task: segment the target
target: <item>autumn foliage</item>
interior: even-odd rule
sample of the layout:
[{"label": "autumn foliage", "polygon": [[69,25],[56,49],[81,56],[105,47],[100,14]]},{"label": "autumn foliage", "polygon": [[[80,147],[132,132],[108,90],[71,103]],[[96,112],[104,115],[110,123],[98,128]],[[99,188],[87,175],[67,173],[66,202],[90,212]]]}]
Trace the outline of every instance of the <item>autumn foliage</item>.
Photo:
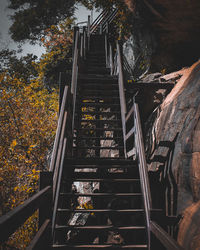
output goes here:
[{"label": "autumn foliage", "polygon": [[[27,74],[16,72],[16,67],[12,64],[13,68],[6,67],[0,71],[0,91],[1,95],[0,104],[0,204],[0,215],[4,214],[22,203],[28,198],[38,191],[38,187],[39,171],[48,169],[48,158],[51,153],[56,131],[58,108],[58,77],[59,71],[65,70],[71,66],[71,56],[72,34],[71,24],[74,20],[67,19],[58,26],[52,26],[44,32],[46,35],[42,38],[42,42],[46,49],[46,53],[42,55],[39,61],[33,60],[29,60],[30,64],[24,65],[28,68],[33,67],[37,73],[27,78]],[[16,233],[12,235],[7,243],[2,246],[2,249],[24,249],[30,242],[33,235],[37,230],[37,224],[38,216],[36,212]],[[13,60],[13,57],[6,56],[6,61]],[[12,65],[7,63],[5,65]]]}]

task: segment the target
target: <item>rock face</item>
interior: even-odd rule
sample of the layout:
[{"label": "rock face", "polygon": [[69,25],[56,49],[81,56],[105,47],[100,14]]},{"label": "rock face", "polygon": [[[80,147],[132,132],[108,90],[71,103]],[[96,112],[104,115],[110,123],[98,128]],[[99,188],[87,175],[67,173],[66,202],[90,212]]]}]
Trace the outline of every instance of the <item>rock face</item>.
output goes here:
[{"label": "rock face", "polygon": [[200,62],[196,62],[192,67],[185,69],[181,72],[182,76],[165,100],[154,112],[149,120],[146,138],[149,138],[146,142],[146,147],[148,158],[149,170],[158,173],[159,180],[166,194],[167,204],[165,208],[168,215],[177,215],[182,214],[183,216],[179,224],[178,241],[184,248],[193,250],[200,249],[200,161]]},{"label": "rock face", "polygon": [[[145,0],[141,1],[131,0],[123,0],[129,9],[133,14],[133,30],[132,32],[136,49],[144,48],[140,51],[146,53],[151,52],[151,47],[153,48],[156,44],[156,49],[151,57],[151,72],[166,70],[170,72],[177,70],[180,68],[193,63],[199,58],[200,48],[199,44],[200,40],[200,0],[169,0],[165,1],[161,0]],[[155,42],[152,43],[150,37],[154,37]]]},{"label": "rock face", "polygon": [[132,30],[132,33],[128,40],[123,44],[123,54],[125,57],[129,65],[132,70],[132,74],[136,80],[137,79],[139,78],[143,75],[148,71],[150,67],[151,59],[153,53],[155,49],[155,40],[153,35],[150,31],[148,27],[144,27],[143,24],[141,24],[139,20],[135,20],[133,21],[137,24],[134,26],[134,30]]}]

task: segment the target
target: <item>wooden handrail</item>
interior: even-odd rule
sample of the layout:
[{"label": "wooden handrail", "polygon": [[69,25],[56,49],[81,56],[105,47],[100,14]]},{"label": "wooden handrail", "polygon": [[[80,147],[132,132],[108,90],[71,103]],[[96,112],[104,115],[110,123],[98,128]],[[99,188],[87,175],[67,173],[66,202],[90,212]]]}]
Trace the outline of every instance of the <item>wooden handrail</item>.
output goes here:
[{"label": "wooden handrail", "polygon": [[114,68],[113,57],[113,53],[112,46],[113,45],[109,44],[109,64],[111,72],[111,75],[113,75]]},{"label": "wooden handrail", "polygon": [[184,248],[177,243],[172,237],[159,226],[156,222],[152,221],[150,221],[150,229],[152,233],[156,236],[156,238],[160,240],[160,241],[167,250],[184,250]]},{"label": "wooden handrail", "polygon": [[53,148],[52,157],[51,159],[49,171],[54,172],[56,161],[58,150],[60,138],[62,127],[63,123],[64,113],[66,109],[67,98],[68,92],[68,86],[65,86],[62,101],[58,123],[56,134],[56,135]]},{"label": "wooden handrail", "polygon": [[58,203],[59,196],[61,183],[62,176],[64,164],[66,148],[67,146],[67,138],[65,138],[63,144],[62,150],[62,154],[61,158],[60,167],[57,179],[58,179],[57,181],[57,185],[55,197],[53,210],[52,223],[52,234],[54,234],[55,225],[57,213]]},{"label": "wooden handrail", "polygon": [[146,205],[149,212],[151,208],[152,210],[152,202],[151,197],[149,180],[148,176],[146,160],[144,146],[142,131],[138,104],[134,102],[134,117],[135,127],[136,131],[137,141],[135,145],[138,152],[139,163],[140,165],[142,177],[142,180],[141,180],[144,185],[144,191],[146,199]]},{"label": "wooden handrail", "polygon": [[62,155],[62,150],[64,142],[65,135],[66,129],[67,118],[68,114],[67,111],[65,111],[63,120],[63,124],[61,132],[60,141],[59,140],[58,154],[57,156],[55,169],[53,177],[53,202],[55,199],[55,195],[58,184],[58,178],[59,174],[60,166]]},{"label": "wooden handrail", "polygon": [[46,198],[47,198],[51,191],[51,186],[48,186],[43,189],[28,199],[21,205],[17,207],[11,211],[1,217],[0,218],[0,230],[1,232],[0,243],[5,242],[9,237],[12,234],[30,217],[36,210],[44,205],[45,205]]},{"label": "wooden handrail", "polygon": [[149,180],[147,171],[147,167],[145,154],[144,147],[142,131],[140,118],[138,104],[134,102],[134,114],[135,134],[135,145],[138,157],[139,170],[141,186],[143,195],[144,207],[145,211],[146,221],[148,240],[148,246],[150,250],[150,211],[152,208],[152,204],[150,190]]},{"label": "wooden handrail", "polygon": [[[52,241],[50,240],[51,234],[51,220],[49,219],[47,219],[40,228],[33,239],[30,244],[26,249],[26,250],[30,250],[47,249],[51,249],[51,245]],[[47,243],[48,241],[48,245]]]},{"label": "wooden handrail", "polygon": [[[78,47],[79,35],[79,31],[77,31],[76,34],[76,38],[74,48],[74,56],[73,61],[72,74],[71,91],[72,95],[73,93],[73,109],[72,126],[72,132],[74,128],[75,111],[76,99],[77,82],[78,72],[78,54],[79,56],[78,49],[79,51]],[[88,38],[89,40],[89,37]]]},{"label": "wooden handrail", "polygon": [[117,42],[117,52],[118,58],[117,62],[118,62],[119,73],[118,77],[119,91],[120,100],[121,114],[122,122],[123,136],[125,156],[126,158],[126,143],[125,139],[126,133],[126,129],[125,116],[127,111],[126,106],[125,93],[124,86],[124,82],[123,69],[122,58],[120,46],[118,40]]},{"label": "wooden handrail", "polygon": [[76,86],[77,76],[78,71],[77,73],[78,68],[77,64],[78,60],[78,44],[79,36],[79,32],[77,29],[76,34],[75,40],[74,51],[73,63],[72,70],[72,78],[71,89],[71,93],[74,94]]},{"label": "wooden handrail", "polygon": [[93,22],[92,21],[91,28],[95,25],[96,25],[103,15],[106,15],[104,14],[108,12],[107,8],[106,10],[105,8]]}]

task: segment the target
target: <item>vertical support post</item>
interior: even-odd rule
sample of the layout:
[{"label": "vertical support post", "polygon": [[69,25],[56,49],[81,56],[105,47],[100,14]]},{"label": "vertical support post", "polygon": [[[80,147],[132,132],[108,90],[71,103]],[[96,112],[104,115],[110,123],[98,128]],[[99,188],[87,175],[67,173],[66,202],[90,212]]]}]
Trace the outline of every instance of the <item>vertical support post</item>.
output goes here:
[{"label": "vertical support post", "polygon": [[[41,207],[39,210],[39,229],[43,223],[47,219],[51,219],[52,217],[52,199],[53,197],[52,188],[51,191],[49,195],[46,198],[45,206]],[[52,186],[53,184],[53,173],[48,171],[44,172],[40,172],[40,176],[39,189],[41,190],[46,187],[48,186]]]},{"label": "vertical support post", "polygon": [[85,61],[86,57],[86,26],[84,26],[83,29],[83,58]]},{"label": "vertical support post", "polygon": [[101,23],[100,28],[100,35],[102,35],[103,31],[103,27]]},{"label": "vertical support post", "polygon": [[78,26],[74,26],[74,28],[73,35],[74,33],[73,42],[73,50],[72,53],[73,51],[72,55],[72,59],[74,56],[75,45],[77,30],[78,32],[79,28]]},{"label": "vertical support post", "polygon": [[83,58],[83,34],[80,34],[80,57]]},{"label": "vertical support post", "polygon": [[124,147],[124,151],[125,157],[127,157],[126,152],[126,143],[125,139],[126,133],[126,121],[125,116],[127,111],[126,106],[125,93],[124,88],[124,84],[123,67],[122,54],[121,47],[119,43],[119,41],[117,41],[117,48],[118,60],[119,74],[118,79],[119,87],[120,103],[121,109],[122,127],[123,131]]},{"label": "vertical support post", "polygon": [[112,46],[113,45],[109,44],[109,60],[110,64],[111,74],[112,76],[114,72],[113,73],[114,69],[113,57],[113,53]]},{"label": "vertical support post", "polygon": [[88,25],[87,29],[88,27],[87,31],[88,35],[87,33],[88,39],[88,51],[90,47],[90,35],[91,23],[91,19],[89,14],[88,16]]},{"label": "vertical support post", "polygon": [[78,57],[78,40],[79,32],[80,31],[76,30],[76,36],[74,33],[74,35],[76,38],[74,46],[73,64],[72,73],[72,81],[71,88],[71,92],[73,95],[76,87],[77,70],[79,69],[77,69]]},{"label": "vertical support post", "polygon": [[66,80],[66,76],[64,72],[59,72],[59,115],[60,113],[60,112],[62,101],[64,90],[65,85],[64,81]]},{"label": "vertical support post", "polygon": [[109,32],[109,25],[107,21],[106,26],[106,34],[110,33]]},{"label": "vertical support post", "polygon": [[107,34],[105,34],[105,54],[106,64],[106,68],[110,67],[109,66],[108,59],[108,43]]}]

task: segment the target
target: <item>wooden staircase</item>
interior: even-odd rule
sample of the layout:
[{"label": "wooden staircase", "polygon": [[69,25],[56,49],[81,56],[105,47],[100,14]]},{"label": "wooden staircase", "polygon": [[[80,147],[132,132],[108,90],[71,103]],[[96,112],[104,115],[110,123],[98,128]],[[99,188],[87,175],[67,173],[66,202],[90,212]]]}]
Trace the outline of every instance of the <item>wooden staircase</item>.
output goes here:
[{"label": "wooden staircase", "polygon": [[[55,235],[53,248],[60,249],[97,249],[101,248],[106,249],[147,249],[147,239],[140,181],[137,163],[132,160],[125,159],[124,152],[118,81],[116,76],[110,76],[110,71],[106,66],[104,35],[93,35],[91,38],[91,49],[88,54],[86,62],[87,68],[84,73],[80,74],[78,77],[74,133],[73,154],[73,158],[67,160],[63,174],[59,198],[59,205],[57,209],[57,219],[55,229]],[[90,185],[94,184],[99,187],[92,193],[73,193],[73,184],[82,182]],[[92,208],[79,209],[71,204],[80,197],[89,197]],[[78,213],[84,213],[88,216],[84,225],[70,225],[70,219]],[[67,238],[68,231],[72,236]],[[115,237],[115,244],[111,243]]]},{"label": "wooden staircase", "polygon": [[[0,226],[1,234],[0,243],[4,242],[38,209],[39,215],[38,231],[27,249],[31,250],[56,249],[118,249],[179,250],[183,249],[177,243],[163,228],[168,225],[167,219],[161,209],[154,209],[152,205],[140,117],[139,107],[132,93],[131,100],[126,101],[123,73],[123,55],[118,41],[114,49],[109,41],[109,25],[116,16],[117,10],[113,10],[104,10],[92,24],[88,20],[88,26],[82,28],[82,33],[75,27],[74,34],[74,42],[72,76],[71,85],[60,85],[60,110],[57,131],[49,171],[40,173],[40,191],[27,200],[21,205],[0,218]],[[75,186],[90,187],[77,192]],[[136,93],[140,87],[140,84],[136,84]],[[156,224],[160,219],[161,225]]]}]

